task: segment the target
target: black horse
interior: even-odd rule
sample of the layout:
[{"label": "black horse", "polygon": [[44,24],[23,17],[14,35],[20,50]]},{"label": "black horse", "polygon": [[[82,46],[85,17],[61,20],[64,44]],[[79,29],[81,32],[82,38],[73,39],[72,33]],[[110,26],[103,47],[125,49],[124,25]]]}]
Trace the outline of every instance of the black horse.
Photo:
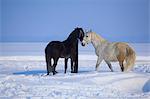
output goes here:
[{"label": "black horse", "polygon": [[[84,32],[82,28],[78,28],[78,26],[69,36],[67,39],[61,42],[62,41],[52,41],[47,45],[45,49],[45,53],[47,68],[47,74],[48,76],[50,72],[52,72],[54,76],[55,73],[57,73],[55,69],[57,65],[57,63],[60,57],[61,58],[65,58],[65,72],[66,74],[67,66],[68,58],[72,59],[71,60],[71,73],[77,73],[78,71],[78,39],[82,42],[84,36]],[[54,61],[53,66],[51,63],[51,59],[55,60]]]}]

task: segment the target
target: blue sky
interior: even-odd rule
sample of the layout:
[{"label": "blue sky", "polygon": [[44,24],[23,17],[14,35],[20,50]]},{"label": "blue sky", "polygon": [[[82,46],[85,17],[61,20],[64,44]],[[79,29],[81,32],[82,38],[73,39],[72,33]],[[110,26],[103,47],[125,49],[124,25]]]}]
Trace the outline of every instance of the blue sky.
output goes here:
[{"label": "blue sky", "polygon": [[143,43],[150,42],[149,35],[150,31],[149,30],[149,0],[1,0],[0,15],[0,30],[1,37],[0,42],[48,42],[52,40],[62,40],[66,39],[68,35],[72,32],[75,27],[81,27],[84,29],[91,29],[102,36],[110,41],[119,41],[137,43]]}]

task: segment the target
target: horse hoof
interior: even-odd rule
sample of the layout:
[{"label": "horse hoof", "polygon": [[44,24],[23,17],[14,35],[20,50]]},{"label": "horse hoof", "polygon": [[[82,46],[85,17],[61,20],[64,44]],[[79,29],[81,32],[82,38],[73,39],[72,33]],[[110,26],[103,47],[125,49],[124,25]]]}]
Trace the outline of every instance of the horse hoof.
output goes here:
[{"label": "horse hoof", "polygon": [[71,71],[71,73],[79,73],[76,71]]},{"label": "horse hoof", "polygon": [[122,72],[124,72],[124,67],[121,67]]},{"label": "horse hoof", "polygon": [[56,70],[55,73],[58,73]]}]

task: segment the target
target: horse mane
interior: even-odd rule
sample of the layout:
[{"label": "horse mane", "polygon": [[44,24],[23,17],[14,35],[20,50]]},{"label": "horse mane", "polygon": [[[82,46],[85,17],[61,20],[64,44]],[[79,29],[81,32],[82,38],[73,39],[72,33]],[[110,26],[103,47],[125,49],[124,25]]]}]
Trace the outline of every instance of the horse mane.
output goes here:
[{"label": "horse mane", "polygon": [[73,31],[69,34],[69,35],[67,39],[70,39],[75,36],[76,32],[74,32],[77,30],[75,30]]},{"label": "horse mane", "polygon": [[69,35],[67,39],[63,41],[63,43],[69,45],[73,43],[73,42],[76,43],[73,41],[77,40],[77,36],[76,29],[74,29]]},{"label": "horse mane", "polygon": [[91,32],[93,35],[94,33],[94,39],[97,39],[101,41],[101,42],[108,41],[96,33],[95,32]]},{"label": "horse mane", "polygon": [[77,39],[77,35],[78,35],[76,31],[77,29],[81,29],[77,27],[77,28],[74,29],[70,34],[66,40]]}]

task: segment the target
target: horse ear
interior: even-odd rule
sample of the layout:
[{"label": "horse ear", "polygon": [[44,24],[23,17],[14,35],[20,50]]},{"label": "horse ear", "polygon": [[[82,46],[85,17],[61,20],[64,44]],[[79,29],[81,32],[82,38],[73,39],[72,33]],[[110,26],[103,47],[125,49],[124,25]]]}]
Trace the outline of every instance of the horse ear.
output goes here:
[{"label": "horse ear", "polygon": [[77,27],[74,28],[75,30],[79,28]]},{"label": "horse ear", "polygon": [[91,30],[89,30],[85,33],[87,33],[91,32]]},{"label": "horse ear", "polygon": [[92,29],[90,29],[89,32],[92,32]]},{"label": "horse ear", "polygon": [[89,32],[86,30],[88,29],[83,30],[85,31],[85,33]]}]

